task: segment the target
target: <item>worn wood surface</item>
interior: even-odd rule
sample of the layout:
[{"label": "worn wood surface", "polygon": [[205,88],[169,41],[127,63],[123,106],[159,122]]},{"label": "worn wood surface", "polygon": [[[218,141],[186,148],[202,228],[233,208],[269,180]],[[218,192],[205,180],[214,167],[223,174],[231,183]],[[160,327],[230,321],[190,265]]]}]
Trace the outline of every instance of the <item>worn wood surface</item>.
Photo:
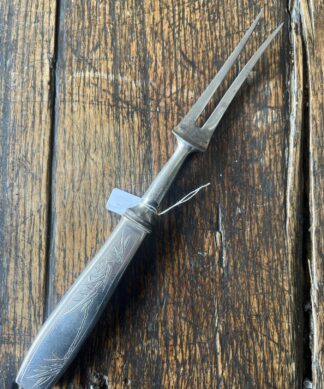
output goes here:
[{"label": "worn wood surface", "polygon": [[21,360],[43,321],[46,283],[46,262],[48,239],[48,189],[50,168],[52,104],[51,91],[51,67],[54,49],[55,15],[56,1],[44,1],[22,2],[13,0],[0,2],[0,42],[1,46],[0,67],[0,238],[0,388],[9,388],[13,381]]},{"label": "worn wood surface", "polygon": [[[284,29],[256,67],[223,120],[207,152],[191,157],[165,200],[165,207],[201,184],[211,181],[211,186],[191,202],[160,218],[155,230],[140,250],[91,336],[57,388],[300,388],[305,378],[313,379],[317,389],[321,387],[323,310],[320,291],[322,272],[321,195],[321,133],[323,126],[323,60],[320,48],[324,35],[322,24],[323,2],[313,4],[312,29],[300,2],[268,1],[204,1],[122,0],[77,2],[69,0],[55,3],[2,2],[0,36],[6,49],[1,61],[1,211],[1,251],[0,296],[2,306],[0,334],[0,387],[9,388],[19,365],[41,323],[109,235],[119,219],[106,211],[103,205],[115,186],[141,195],[172,152],[175,143],[171,131],[220,67],[261,8],[265,7],[265,20],[217,95],[218,99],[230,81],[269,32],[284,20]],[[313,337],[313,378],[309,352],[309,325],[304,308],[310,297],[307,257],[311,264],[313,293],[312,321],[316,332]],[[315,109],[306,127],[307,98]],[[313,229],[306,233],[308,203]],[[309,82],[313,91],[309,95],[304,92]],[[304,76],[307,62],[309,78]]]},{"label": "worn wood surface", "polygon": [[[208,152],[194,157],[183,170],[168,199],[170,203],[196,186],[211,181],[211,188],[191,203],[161,219],[151,239],[140,252],[91,339],[63,381],[64,386],[73,381],[76,386],[86,386],[95,372],[107,375],[110,387],[232,387],[294,387],[301,386],[302,369],[297,352],[300,348],[302,333],[298,325],[299,315],[296,286],[298,279],[297,256],[287,256],[289,241],[297,238],[286,234],[286,202],[287,188],[288,163],[285,156],[289,134],[288,95],[285,91],[288,50],[287,27],[258,66],[219,129]],[[65,2],[61,9],[59,40],[56,141],[53,180],[53,240],[50,261],[51,281],[50,308],[54,305],[104,241],[116,223],[117,217],[106,213],[104,203],[111,189],[116,186],[140,195],[172,152],[175,143],[170,131],[219,68],[257,14],[259,6],[245,3],[224,8],[220,2],[118,2],[80,4]],[[262,26],[241,61],[247,58],[271,29],[286,18],[284,7],[276,2],[265,8],[266,26]]]}]

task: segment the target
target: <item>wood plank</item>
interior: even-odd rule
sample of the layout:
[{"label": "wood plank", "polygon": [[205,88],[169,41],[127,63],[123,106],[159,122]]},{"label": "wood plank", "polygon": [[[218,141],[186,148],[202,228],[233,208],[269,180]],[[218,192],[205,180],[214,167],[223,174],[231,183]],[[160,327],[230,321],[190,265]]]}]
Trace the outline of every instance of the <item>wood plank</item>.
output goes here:
[{"label": "wood plank", "polygon": [[[298,243],[301,231],[298,216],[301,210],[300,191],[300,138],[290,147],[287,73],[289,50],[288,30],[287,26],[254,71],[220,126],[206,154],[192,157],[172,189],[165,204],[171,204],[197,186],[210,181],[211,187],[190,203],[161,218],[154,233],[139,252],[93,334],[59,386],[124,388],[175,388],[246,387],[300,388],[303,380],[303,317],[301,296],[302,264]],[[50,261],[51,283],[49,307],[53,307],[112,231],[119,218],[104,211],[104,203],[113,187],[118,187],[140,195],[172,152],[175,143],[171,131],[233,49],[260,9],[262,2],[210,1],[110,1],[78,3],[71,0],[61,3],[58,69],[58,93],[54,179],[52,248]],[[241,59],[243,63],[267,34],[285,18],[286,1],[268,1],[265,7],[266,24],[261,26]]]},{"label": "wood plank", "polygon": [[324,1],[317,0],[309,4],[305,1],[300,2],[300,12],[305,49],[304,53],[306,66],[305,71],[308,84],[308,94],[307,99],[308,107],[305,120],[308,133],[309,143],[309,198],[310,220],[310,239],[309,262],[311,285],[311,301],[312,309],[311,313],[312,329],[311,339],[312,359],[312,378],[313,388],[319,389],[324,387],[324,340],[323,336],[324,330],[324,239],[323,231],[324,221],[324,140],[323,136],[324,122],[324,7]]},{"label": "wood plank", "polygon": [[51,120],[51,68],[54,51],[55,11],[56,1],[19,1],[14,0],[0,2],[0,40],[2,49],[0,59],[0,103],[1,107],[0,116],[0,250],[0,387],[7,388],[11,387],[21,361],[43,321],[45,297],[48,214],[48,196]]}]

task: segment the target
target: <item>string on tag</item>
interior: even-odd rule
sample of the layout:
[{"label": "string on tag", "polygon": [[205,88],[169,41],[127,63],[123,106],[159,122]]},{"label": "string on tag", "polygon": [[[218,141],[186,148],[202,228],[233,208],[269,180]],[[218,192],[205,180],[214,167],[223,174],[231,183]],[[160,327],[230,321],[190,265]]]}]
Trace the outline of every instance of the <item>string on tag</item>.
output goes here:
[{"label": "string on tag", "polygon": [[208,187],[210,184],[210,182],[204,185],[203,185],[192,191],[186,195],[184,197],[168,208],[160,212],[158,212],[156,208],[151,205],[147,204],[146,203],[146,207],[155,213],[159,216],[160,216],[167,213],[174,208],[189,201],[195,196],[197,195],[199,191],[200,191],[204,188]]}]

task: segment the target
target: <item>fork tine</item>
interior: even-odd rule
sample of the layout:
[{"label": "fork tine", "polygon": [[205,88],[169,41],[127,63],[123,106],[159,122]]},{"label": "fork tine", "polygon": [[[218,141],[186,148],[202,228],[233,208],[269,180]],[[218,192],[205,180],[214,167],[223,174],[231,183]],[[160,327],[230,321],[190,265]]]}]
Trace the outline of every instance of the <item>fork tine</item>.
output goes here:
[{"label": "fork tine", "polygon": [[240,88],[243,83],[263,53],[278,33],[282,27],[284,23],[280,24],[269,36],[254,54],[233,82],[220,101],[216,108],[202,127],[202,131],[204,129],[211,131],[214,130],[223,116],[228,107]]},{"label": "fork tine", "polygon": [[239,55],[253,32],[263,13],[263,9],[262,9],[250,27],[234,50],[223,65],[222,67],[190,110],[181,121],[181,124],[185,124],[194,123],[204,109],[215,92],[221,83]]}]

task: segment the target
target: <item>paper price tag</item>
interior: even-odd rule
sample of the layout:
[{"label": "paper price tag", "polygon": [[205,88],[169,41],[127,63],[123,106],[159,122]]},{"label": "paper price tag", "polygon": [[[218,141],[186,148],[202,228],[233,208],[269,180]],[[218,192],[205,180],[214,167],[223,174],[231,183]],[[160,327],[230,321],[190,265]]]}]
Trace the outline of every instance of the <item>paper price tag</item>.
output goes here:
[{"label": "paper price tag", "polygon": [[140,197],[134,195],[117,188],[114,188],[112,191],[110,196],[106,204],[106,209],[113,212],[118,214],[121,215],[129,208],[133,207],[140,203],[141,199]]}]

